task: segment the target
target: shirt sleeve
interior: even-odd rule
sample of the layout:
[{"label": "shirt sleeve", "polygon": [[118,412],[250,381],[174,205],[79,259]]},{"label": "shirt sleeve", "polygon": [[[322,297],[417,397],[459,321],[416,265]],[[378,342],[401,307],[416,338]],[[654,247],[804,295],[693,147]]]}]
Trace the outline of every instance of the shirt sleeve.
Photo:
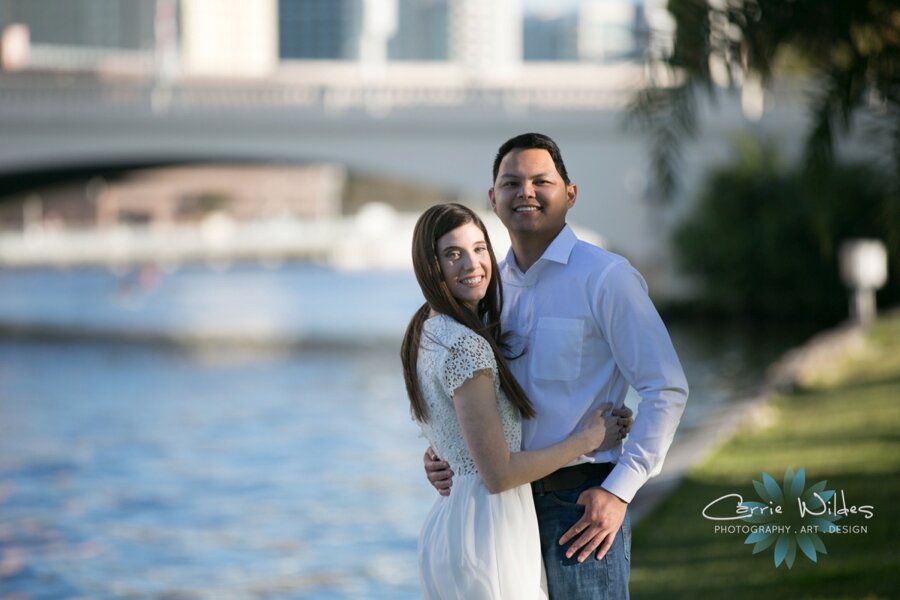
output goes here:
[{"label": "shirt sleeve", "polygon": [[485,339],[473,332],[469,332],[460,336],[449,348],[441,371],[441,381],[450,397],[465,381],[473,377],[478,371],[489,370],[493,373],[496,368],[496,361],[489,343]]},{"label": "shirt sleeve", "polygon": [[659,473],[681,418],[688,396],[688,384],[665,325],[649,297],[644,279],[631,265],[624,261],[610,269],[605,277],[599,303],[599,324],[606,337],[619,370],[641,397],[633,426],[623,446],[622,453],[602,487],[627,502],[631,501],[639,488],[651,477]]}]

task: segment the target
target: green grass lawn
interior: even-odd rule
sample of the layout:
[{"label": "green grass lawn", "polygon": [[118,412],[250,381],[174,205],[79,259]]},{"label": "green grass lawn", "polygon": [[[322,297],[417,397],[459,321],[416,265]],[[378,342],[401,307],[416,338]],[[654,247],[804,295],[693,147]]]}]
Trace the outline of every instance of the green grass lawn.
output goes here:
[{"label": "green grass lawn", "polygon": [[[792,598],[900,598],[900,315],[880,320],[868,331],[866,350],[837,364],[822,365],[824,383],[771,400],[772,420],[767,427],[746,428],[690,473],[677,490],[649,517],[638,523],[633,539],[631,592],[634,599],[677,598]],[[836,524],[865,526],[866,532],[818,535],[827,550],[813,562],[798,549],[792,567],[774,565],[774,545],[753,555],[753,545],[744,544],[747,533],[715,533],[715,525],[746,525],[743,521],[710,521],[701,514],[709,503],[728,494],[740,494],[745,501],[762,501],[751,481],[761,481],[764,471],[780,483],[787,469],[805,469],[807,487],[827,479],[827,489],[843,492],[847,507],[872,506],[873,517],[867,520],[862,514],[846,515]],[[796,533],[800,524],[796,500],[786,501],[776,523],[791,523]],[[724,501],[709,512],[717,517],[727,512]],[[735,499],[728,508],[734,515]]]}]

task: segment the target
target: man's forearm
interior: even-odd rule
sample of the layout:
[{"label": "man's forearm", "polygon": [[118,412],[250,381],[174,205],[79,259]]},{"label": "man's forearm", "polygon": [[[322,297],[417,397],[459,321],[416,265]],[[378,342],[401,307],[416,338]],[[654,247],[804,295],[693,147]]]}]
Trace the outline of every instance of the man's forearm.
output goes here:
[{"label": "man's forearm", "polygon": [[617,463],[604,482],[603,488],[627,502],[631,501],[639,488],[651,477],[659,473],[678,426],[687,398],[686,389],[671,388],[656,396],[642,399],[632,430],[624,443],[622,453],[618,459]]}]

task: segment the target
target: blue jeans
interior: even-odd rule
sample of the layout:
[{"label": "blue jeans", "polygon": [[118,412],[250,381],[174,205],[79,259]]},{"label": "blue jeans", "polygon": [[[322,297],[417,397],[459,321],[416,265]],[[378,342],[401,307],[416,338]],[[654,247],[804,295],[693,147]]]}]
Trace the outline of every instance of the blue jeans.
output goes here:
[{"label": "blue jeans", "polygon": [[599,486],[603,481],[594,479],[586,482],[578,488],[533,495],[539,524],[542,551],[548,580],[550,600],[577,600],[582,599],[625,600],[629,598],[628,582],[630,571],[631,531],[630,517],[627,510],[621,527],[611,547],[602,560],[595,559],[596,551],[581,564],[576,560],[577,555],[566,559],[565,552],[571,544],[559,545],[559,539],[584,514],[584,507],[576,503],[581,492],[589,488]]}]

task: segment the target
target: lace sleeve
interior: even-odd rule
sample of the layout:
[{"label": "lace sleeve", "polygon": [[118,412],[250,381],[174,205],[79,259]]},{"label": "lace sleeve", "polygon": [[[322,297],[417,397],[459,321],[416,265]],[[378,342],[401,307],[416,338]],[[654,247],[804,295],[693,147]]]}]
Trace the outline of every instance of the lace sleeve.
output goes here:
[{"label": "lace sleeve", "polygon": [[496,369],[496,362],[491,347],[485,339],[475,333],[469,333],[460,337],[449,349],[442,370],[442,381],[449,396],[453,394],[465,381],[473,377],[477,371],[490,370],[493,375]]}]

